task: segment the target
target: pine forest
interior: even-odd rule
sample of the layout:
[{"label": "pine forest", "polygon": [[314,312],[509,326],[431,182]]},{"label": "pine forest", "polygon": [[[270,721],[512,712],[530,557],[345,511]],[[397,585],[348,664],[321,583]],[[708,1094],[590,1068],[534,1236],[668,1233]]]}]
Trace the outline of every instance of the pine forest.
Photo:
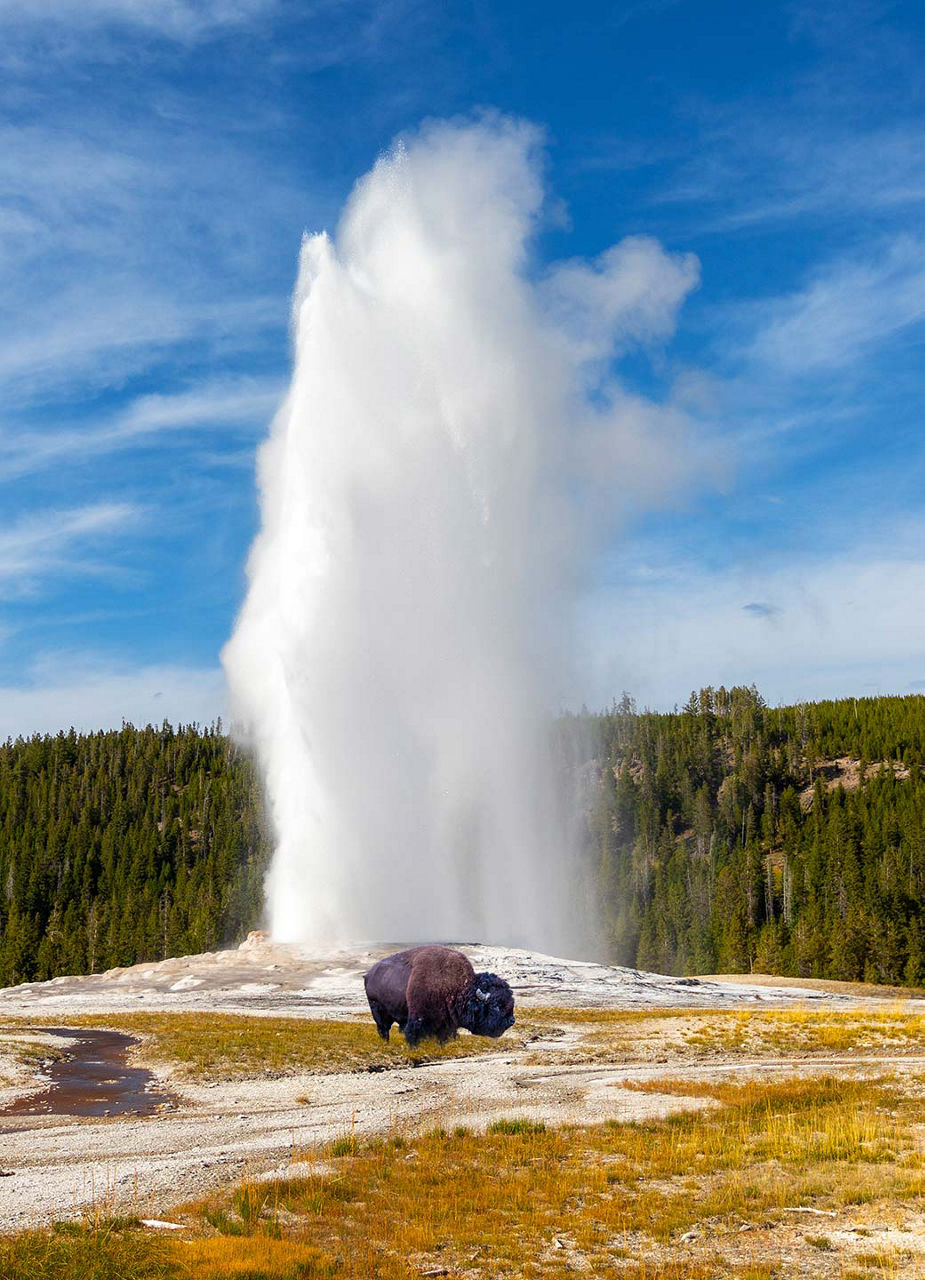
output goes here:
[{"label": "pine forest", "polygon": [[[672,714],[639,712],[628,695],[604,713],[562,716],[555,725],[564,783],[582,796],[582,837],[604,910],[604,960],[674,974],[755,972],[925,986],[925,697],[875,697],[769,708],[754,688],[703,689]],[[0,743],[0,986],[232,946],[261,921],[263,883],[270,847],[254,765],[218,725],[173,727],[167,725],[82,735],[72,731]]]}]

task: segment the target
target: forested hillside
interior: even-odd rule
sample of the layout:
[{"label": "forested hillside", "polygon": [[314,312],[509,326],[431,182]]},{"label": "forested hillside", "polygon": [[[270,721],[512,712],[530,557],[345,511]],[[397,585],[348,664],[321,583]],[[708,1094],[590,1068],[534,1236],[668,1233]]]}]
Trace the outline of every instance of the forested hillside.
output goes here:
[{"label": "forested hillside", "polygon": [[0,986],[202,951],[240,939],[259,916],[268,845],[261,832],[257,789],[251,764],[222,733],[220,724],[211,730],[164,727],[86,735],[67,733],[0,744]]},{"label": "forested hillside", "polygon": [[676,715],[638,714],[628,697],[603,717],[588,717],[599,750],[588,825],[607,912],[608,943],[614,960],[671,973],[754,971],[925,985],[925,780],[925,697],[880,697],[768,709],[755,689],[702,689]]},{"label": "forested hillside", "polygon": [[[603,715],[564,716],[558,724],[567,768],[583,781],[586,853],[597,870],[610,960],[666,972],[759,971],[925,985],[925,780],[925,697],[873,698],[769,709],[754,689],[701,690],[677,714],[638,713],[629,697]],[[220,730],[165,726],[86,735],[67,733],[0,744],[0,985],[207,950],[235,942],[259,922],[269,843],[262,826],[254,768]]]}]

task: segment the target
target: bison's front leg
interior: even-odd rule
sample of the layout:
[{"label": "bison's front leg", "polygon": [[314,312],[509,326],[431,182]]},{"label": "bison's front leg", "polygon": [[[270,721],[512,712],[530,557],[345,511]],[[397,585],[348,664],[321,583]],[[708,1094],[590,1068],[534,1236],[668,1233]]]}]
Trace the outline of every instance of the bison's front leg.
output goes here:
[{"label": "bison's front leg", "polygon": [[425,1018],[410,1018],[402,1030],[409,1047],[415,1047],[424,1039],[434,1039],[441,1045],[457,1038],[458,1033],[455,1027],[446,1025],[434,1025]]},{"label": "bison's front leg", "polygon": [[423,1019],[409,1017],[405,1024],[401,1029],[407,1043],[410,1048],[415,1048],[420,1042],[431,1034],[430,1030],[425,1023]]}]

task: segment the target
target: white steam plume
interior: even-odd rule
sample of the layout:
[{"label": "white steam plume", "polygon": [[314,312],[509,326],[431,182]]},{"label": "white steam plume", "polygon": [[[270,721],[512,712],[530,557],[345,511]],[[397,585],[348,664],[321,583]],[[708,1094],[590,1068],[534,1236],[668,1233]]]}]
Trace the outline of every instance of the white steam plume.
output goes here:
[{"label": "white steam plume", "polygon": [[586,560],[595,489],[619,516],[633,492],[654,490],[682,466],[679,450],[654,441],[676,430],[680,415],[624,395],[606,371],[611,357],[625,347],[669,335],[678,305],[697,280],[696,259],[670,256],[648,238],[626,240],[591,263],[567,262],[532,283],[526,254],[543,202],[537,132],[523,123],[494,119],[476,124],[434,124],[384,158],[354,191],[334,240],[323,234],[305,239],[294,308],[295,366],[292,386],[258,461],[263,523],[249,562],[250,590],[224,658],[239,718],[250,732],[262,765],[277,843],[267,888],[273,935],[287,941],[476,939],[571,954],[588,953],[593,928],[553,800],[545,715],[561,693],[574,589]]}]

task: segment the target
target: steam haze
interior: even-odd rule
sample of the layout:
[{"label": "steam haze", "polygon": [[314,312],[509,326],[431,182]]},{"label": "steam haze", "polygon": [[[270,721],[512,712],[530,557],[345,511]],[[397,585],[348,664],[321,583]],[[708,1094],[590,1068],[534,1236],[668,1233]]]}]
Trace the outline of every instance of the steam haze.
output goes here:
[{"label": "steam haze", "polygon": [[247,598],[224,656],[236,714],[259,755],[277,844],[267,887],[272,932],[281,940],[314,943],[355,940],[476,940],[581,956],[594,950],[594,931],[568,816],[561,809],[548,750],[548,716],[568,691],[574,603],[590,559],[635,501],[652,499],[685,473],[683,413],[625,393],[612,374],[614,356],[671,335],[678,307],[698,279],[696,258],[669,255],[652,239],[632,237],[590,261],[569,261],[538,274],[529,252],[544,206],[540,137],[526,124],[493,118],[476,124],[434,124],[393,150],[356,186],[334,238],[321,234],[305,238],[293,314],[295,365],[291,388],[258,461],[263,525],[251,553]]}]

